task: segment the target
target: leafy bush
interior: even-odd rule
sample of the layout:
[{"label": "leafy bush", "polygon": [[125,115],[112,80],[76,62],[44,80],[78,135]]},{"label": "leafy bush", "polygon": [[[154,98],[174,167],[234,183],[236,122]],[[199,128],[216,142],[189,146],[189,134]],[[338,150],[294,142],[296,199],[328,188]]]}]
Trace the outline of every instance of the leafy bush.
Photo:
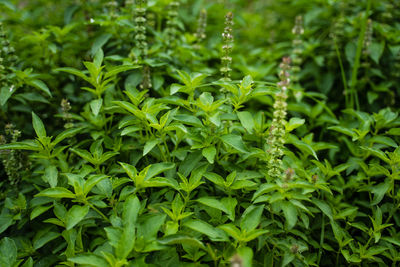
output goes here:
[{"label": "leafy bush", "polygon": [[4,0],[0,2],[2,22],[0,33],[0,129],[0,156],[3,167],[0,171],[0,266],[341,266],[396,266],[400,259],[400,190],[400,120],[397,107],[399,98],[400,44],[399,3],[395,1],[309,1],[248,1],[166,0],[86,1]]}]

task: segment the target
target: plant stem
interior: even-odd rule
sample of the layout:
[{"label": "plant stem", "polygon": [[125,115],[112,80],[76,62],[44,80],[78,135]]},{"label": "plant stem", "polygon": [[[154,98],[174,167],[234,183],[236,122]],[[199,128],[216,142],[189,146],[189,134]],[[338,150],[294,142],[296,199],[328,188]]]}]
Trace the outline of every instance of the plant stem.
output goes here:
[{"label": "plant stem", "polygon": [[325,224],[325,217],[326,216],[322,215],[322,223],[321,230],[320,245],[318,253],[318,258],[317,262],[318,266],[319,266],[322,254],[322,245],[324,241]]},{"label": "plant stem", "polygon": [[102,219],[104,219],[108,222],[110,222],[110,220],[98,209],[92,204],[90,202],[86,201],[85,204],[86,204],[92,208],[94,210],[100,215],[102,215],[100,216],[104,218]]},{"label": "plant stem", "polygon": [[371,7],[371,0],[368,0],[366,12],[361,24],[361,30],[358,41],[355,59],[352,71],[351,82],[350,84],[351,88],[351,99],[350,104],[351,102],[350,108],[354,108],[354,102],[355,102],[357,110],[359,110],[359,103],[357,91],[356,92],[357,76],[358,70],[360,66],[360,61],[362,53],[363,46],[366,29],[367,25],[367,21],[369,16],[369,12]]},{"label": "plant stem", "polygon": [[348,95],[349,91],[348,91],[346,75],[344,69],[341,57],[341,54],[339,49],[337,43],[336,39],[334,37],[334,42],[336,53],[338,60],[341,72],[342,79],[344,87],[344,91],[346,108],[348,108],[349,102]]}]

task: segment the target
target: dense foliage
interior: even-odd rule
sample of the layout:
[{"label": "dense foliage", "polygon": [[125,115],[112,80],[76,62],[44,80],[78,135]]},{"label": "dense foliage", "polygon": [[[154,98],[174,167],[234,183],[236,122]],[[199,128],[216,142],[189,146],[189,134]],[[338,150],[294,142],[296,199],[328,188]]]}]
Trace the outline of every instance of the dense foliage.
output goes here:
[{"label": "dense foliage", "polygon": [[0,266],[113,266],[374,266],[398,266],[400,259],[400,119],[399,115],[400,75],[400,2],[393,0],[251,0],[212,1],[208,0],[62,0],[0,0],[0,7]]}]

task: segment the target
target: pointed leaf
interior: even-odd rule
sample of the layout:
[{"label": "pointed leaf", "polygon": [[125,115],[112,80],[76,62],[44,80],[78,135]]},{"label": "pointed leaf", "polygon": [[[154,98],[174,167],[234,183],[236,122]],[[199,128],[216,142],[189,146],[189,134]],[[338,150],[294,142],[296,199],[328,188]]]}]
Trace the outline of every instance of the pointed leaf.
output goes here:
[{"label": "pointed leaf", "polygon": [[101,109],[103,103],[103,99],[99,98],[101,99],[92,100],[90,103],[90,107],[94,116],[97,116],[99,113]]},{"label": "pointed leaf", "polygon": [[[239,247],[237,250],[237,255],[240,259],[240,266],[243,267],[252,267],[253,255],[253,250],[249,247]],[[232,257],[231,262],[233,262],[234,258],[233,259]],[[234,266],[234,264],[231,265]]]},{"label": "pointed leaf", "polygon": [[160,163],[152,164],[146,174],[145,179],[146,180],[148,180],[157,175],[171,169],[175,167],[175,165],[174,163],[170,163],[166,162],[164,163]]},{"label": "pointed leaf", "polygon": [[35,207],[32,211],[30,215],[30,220],[32,220],[37,217],[39,216],[51,208],[53,206],[39,206]]},{"label": "pointed leaf", "polygon": [[185,235],[179,234],[172,234],[174,235],[169,235],[163,238],[158,240],[159,243],[165,245],[175,245],[179,244],[184,245],[189,245],[194,247],[206,249],[202,242],[197,239],[196,238]]},{"label": "pointed leaf", "polygon": [[75,205],[69,210],[68,211],[66,217],[66,229],[69,230],[71,229],[77,224],[81,221],[82,221],[89,211],[89,206],[83,206]]},{"label": "pointed leaf", "polygon": [[228,238],[224,232],[217,228],[216,228],[205,222],[200,220],[188,220],[183,223],[183,226],[186,227],[203,234],[207,236],[213,241],[220,242],[224,242],[228,241]]},{"label": "pointed leaf", "polygon": [[43,231],[41,231],[36,234],[33,240],[33,248],[36,250],[42,247],[49,242],[59,237],[61,235],[58,233],[45,230]]},{"label": "pointed leaf", "polygon": [[209,146],[211,147],[207,147],[202,150],[202,155],[207,159],[209,163],[213,164],[214,163],[214,159],[216,155],[216,151],[217,152],[215,147],[213,146]]},{"label": "pointed leaf", "polygon": [[109,267],[110,265],[104,258],[92,253],[87,253],[83,254],[80,254],[76,256],[67,259],[70,261],[77,264],[85,265],[90,266],[97,267],[101,266],[102,267]]},{"label": "pointed leaf", "polygon": [[224,143],[233,148],[243,153],[248,153],[247,149],[246,149],[241,136],[232,134],[228,134],[220,137],[220,138]]},{"label": "pointed leaf", "polygon": [[49,183],[50,187],[54,188],[55,187],[57,186],[58,176],[58,171],[56,166],[52,165],[46,167],[45,172],[43,178],[43,179]]},{"label": "pointed leaf", "polygon": [[297,208],[291,203],[286,201],[282,201],[284,202],[281,202],[281,208],[283,212],[286,219],[286,224],[288,229],[291,229],[296,225],[297,221],[297,214],[298,216]]},{"label": "pointed leaf", "polygon": [[65,188],[61,187],[56,187],[54,188],[50,188],[46,189],[35,195],[36,196],[41,196],[55,198],[75,198],[75,194],[73,193],[69,190]]},{"label": "pointed leaf", "polygon": [[255,126],[253,117],[251,113],[247,111],[242,111],[244,112],[237,112],[237,114],[242,125],[247,131],[248,133],[252,134]]},{"label": "pointed leaf", "polygon": [[46,131],[43,123],[41,119],[33,112],[32,113],[32,121],[33,127],[35,131],[38,138],[40,139],[44,139],[46,136]]},{"label": "pointed leaf", "polygon": [[10,85],[12,86],[3,86],[0,90],[0,106],[3,106],[14,93],[16,90],[14,85]]},{"label": "pointed leaf", "polygon": [[143,156],[145,156],[147,154],[158,144],[159,140],[158,139],[155,139],[147,141],[144,147],[143,152]]},{"label": "pointed leaf", "polygon": [[43,81],[39,80],[34,79],[36,80],[31,80],[27,82],[30,85],[44,92],[49,96],[52,97],[52,95],[49,88],[48,87]]},{"label": "pointed leaf", "polygon": [[9,266],[14,266],[15,263],[17,258],[17,248],[15,242],[11,239],[7,237],[4,237],[0,242],[0,266],[8,267]]},{"label": "pointed leaf", "polygon": [[80,70],[68,67],[63,67],[65,68],[58,68],[54,70],[56,71],[60,71],[69,73],[79,77],[83,79],[88,82],[90,82],[90,79],[81,71]]},{"label": "pointed leaf", "polygon": [[252,205],[247,208],[244,212],[241,220],[240,227],[243,232],[244,229],[247,233],[253,230],[259,225],[261,221],[261,217],[264,209],[264,205],[258,206],[254,206]]}]

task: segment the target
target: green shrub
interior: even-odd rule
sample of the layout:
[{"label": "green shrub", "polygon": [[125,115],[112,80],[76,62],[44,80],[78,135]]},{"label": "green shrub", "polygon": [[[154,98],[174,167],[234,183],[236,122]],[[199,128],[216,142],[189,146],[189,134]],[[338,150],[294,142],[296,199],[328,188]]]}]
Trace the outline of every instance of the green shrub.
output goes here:
[{"label": "green shrub", "polygon": [[0,189],[0,266],[372,266],[396,266],[400,259],[400,195],[399,191],[400,169],[400,119],[398,115],[400,46],[399,4],[395,1],[282,1],[226,1],[188,0],[86,1],[2,0],[1,5],[0,54],[0,130]]}]

